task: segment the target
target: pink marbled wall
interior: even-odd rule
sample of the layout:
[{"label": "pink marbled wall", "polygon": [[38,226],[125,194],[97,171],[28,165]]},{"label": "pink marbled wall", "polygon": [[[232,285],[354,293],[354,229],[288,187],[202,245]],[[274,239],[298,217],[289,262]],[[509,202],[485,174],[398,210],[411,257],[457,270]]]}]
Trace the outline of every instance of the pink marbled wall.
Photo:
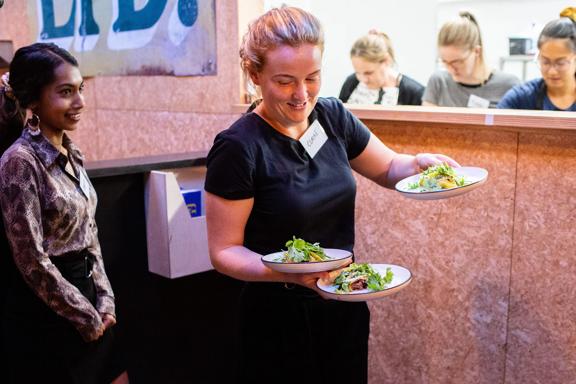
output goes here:
[{"label": "pink marbled wall", "polygon": [[111,159],[125,157],[136,157],[140,156],[203,150],[207,150],[211,147],[214,137],[219,131],[228,127],[239,116],[231,114],[209,114],[159,111],[126,111],[98,110],[98,117],[100,148],[99,159]]},{"label": "pink marbled wall", "polygon": [[0,40],[12,40],[14,46],[14,50],[31,42],[31,36],[27,17],[28,9],[26,0],[8,0],[0,10]]},{"label": "pink marbled wall", "polygon": [[494,131],[465,131],[439,127],[403,126],[379,124],[369,124],[378,136],[396,151],[414,153],[426,151],[449,154],[463,165],[485,167],[489,172],[489,179],[483,187],[463,196],[437,201],[416,201],[405,198],[393,191],[383,189],[359,177],[356,255],[360,261],[399,264],[407,267],[414,273],[414,281],[409,287],[394,296],[370,303],[372,314],[370,345],[370,382],[402,384],[503,383],[506,351],[506,340],[514,207],[514,187],[516,168],[517,134]]},{"label": "pink marbled wall", "polygon": [[[96,77],[93,82],[94,96],[91,105],[96,110],[95,123],[86,122],[87,127],[80,127],[94,129],[96,135],[79,136],[79,145],[84,148],[89,159],[109,159],[209,149],[215,134],[221,130],[226,128],[239,116],[231,111],[232,106],[240,100],[239,78],[237,5],[235,1],[228,2],[216,1],[217,43],[217,75],[186,77],[152,76]],[[97,138],[98,143],[95,149],[90,138]]]},{"label": "pink marbled wall", "polygon": [[[240,77],[238,53],[238,13],[236,1],[216,1],[217,51],[217,76],[193,76],[187,77],[149,76],[99,77],[86,79],[86,100],[87,106],[78,130],[70,134],[83,151],[88,160],[99,160],[208,149],[216,133],[225,128],[239,116],[232,111],[232,106],[240,101]],[[0,11],[0,39],[14,40],[15,49],[32,42],[27,19],[27,1],[8,1]]]},{"label": "pink marbled wall", "polygon": [[533,135],[521,134],[520,139],[512,268],[506,384],[527,383],[567,384],[576,382],[576,261],[576,135],[569,136]]}]

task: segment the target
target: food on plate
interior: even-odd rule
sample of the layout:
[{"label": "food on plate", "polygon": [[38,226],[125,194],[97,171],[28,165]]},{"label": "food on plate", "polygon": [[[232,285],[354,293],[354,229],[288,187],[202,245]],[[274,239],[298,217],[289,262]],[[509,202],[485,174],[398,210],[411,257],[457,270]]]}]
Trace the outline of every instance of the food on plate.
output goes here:
[{"label": "food on plate", "polygon": [[452,167],[446,163],[443,163],[439,165],[430,167],[421,173],[420,177],[418,182],[409,184],[409,189],[415,189],[420,188],[420,190],[424,192],[429,191],[435,191],[453,188],[466,185],[464,177],[458,177]]},{"label": "food on plate", "polygon": [[370,264],[363,264],[351,263],[348,267],[344,268],[336,278],[333,283],[336,287],[336,293],[348,293],[359,290],[368,289],[375,291],[383,290],[387,284],[390,284],[393,278],[393,273],[391,268],[387,267],[385,276],[380,275]]},{"label": "food on plate", "polygon": [[300,238],[293,237],[293,239],[286,242],[287,251],[283,251],[281,261],[289,263],[312,262],[326,261],[330,259],[325,253],[324,249],[320,247],[319,243],[310,243]]}]

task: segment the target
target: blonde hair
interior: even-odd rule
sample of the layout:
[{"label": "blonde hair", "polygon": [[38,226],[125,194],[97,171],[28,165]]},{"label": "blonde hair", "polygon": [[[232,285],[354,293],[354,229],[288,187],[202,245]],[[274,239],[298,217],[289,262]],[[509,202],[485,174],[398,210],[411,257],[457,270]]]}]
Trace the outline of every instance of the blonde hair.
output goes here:
[{"label": "blonde hair", "polygon": [[395,55],[390,38],[386,33],[375,31],[370,31],[368,35],[361,37],[355,41],[350,51],[350,57],[359,57],[369,62],[380,63],[385,61],[389,56],[394,64],[395,62]]},{"label": "blonde hair", "polygon": [[311,14],[299,8],[283,6],[279,8],[273,8],[250,24],[246,33],[243,38],[240,50],[241,66],[246,75],[260,72],[266,63],[265,59],[267,51],[282,45],[297,47],[303,44],[312,44],[318,46],[323,53],[324,45],[324,36],[323,29],[318,19]]},{"label": "blonde hair", "polygon": [[437,43],[439,47],[454,46],[465,48],[469,50],[474,50],[477,46],[481,47],[479,54],[479,58],[481,66],[485,66],[485,61],[482,47],[483,47],[480,29],[476,19],[472,14],[466,11],[464,11],[459,13],[459,18],[445,23],[439,31]]}]

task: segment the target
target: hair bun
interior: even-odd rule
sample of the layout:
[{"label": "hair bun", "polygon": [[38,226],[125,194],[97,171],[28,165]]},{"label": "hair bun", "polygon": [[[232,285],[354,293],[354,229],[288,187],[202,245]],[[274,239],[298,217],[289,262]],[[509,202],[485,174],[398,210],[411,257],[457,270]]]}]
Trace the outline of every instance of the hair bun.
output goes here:
[{"label": "hair bun", "polygon": [[576,8],[574,7],[567,7],[560,13],[560,17],[565,17],[569,18],[573,21],[576,22]]},{"label": "hair bun", "polygon": [[373,35],[382,38],[386,41],[387,44],[391,44],[389,36],[386,33],[374,28],[373,28],[369,30],[368,35]]}]

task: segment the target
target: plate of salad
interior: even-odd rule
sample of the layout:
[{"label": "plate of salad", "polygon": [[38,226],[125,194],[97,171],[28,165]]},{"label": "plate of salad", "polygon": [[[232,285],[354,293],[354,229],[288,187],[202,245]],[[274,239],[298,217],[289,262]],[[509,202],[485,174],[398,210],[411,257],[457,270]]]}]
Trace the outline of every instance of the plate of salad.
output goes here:
[{"label": "plate of salad", "polygon": [[487,180],[488,174],[488,170],[477,167],[461,167],[453,168],[445,162],[436,166],[430,167],[421,173],[404,179],[398,182],[395,187],[397,191],[406,197],[421,200],[431,200],[447,198],[457,196],[471,191],[479,187]]},{"label": "plate of salad", "polygon": [[293,239],[286,242],[286,250],[281,251],[262,256],[262,262],[271,269],[281,272],[288,273],[308,273],[334,270],[348,264],[352,259],[352,254],[350,251],[331,248],[322,248],[319,243],[310,243],[300,238],[293,237]]},{"label": "plate of salad", "polygon": [[339,271],[332,273],[330,279],[318,279],[317,284],[318,288],[325,292],[325,296],[332,299],[344,301],[364,301],[378,299],[395,293],[409,285],[412,279],[411,272],[406,268],[401,266],[389,264],[359,264],[353,263]]}]

